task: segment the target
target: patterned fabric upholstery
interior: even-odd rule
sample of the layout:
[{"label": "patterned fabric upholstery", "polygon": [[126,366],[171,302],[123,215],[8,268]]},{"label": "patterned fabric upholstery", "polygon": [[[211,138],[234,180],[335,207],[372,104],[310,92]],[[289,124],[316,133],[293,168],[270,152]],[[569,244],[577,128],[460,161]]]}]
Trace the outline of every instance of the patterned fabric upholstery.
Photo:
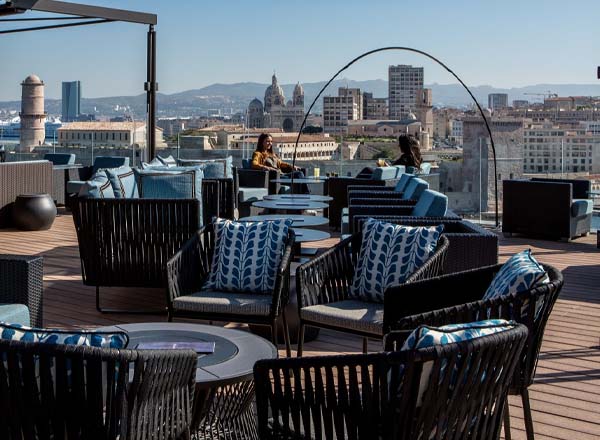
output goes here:
[{"label": "patterned fabric upholstery", "polygon": [[443,225],[432,227],[412,227],[387,223],[370,218],[363,224],[362,243],[358,258],[350,293],[351,297],[367,301],[383,302],[383,295],[386,288],[391,285],[403,283],[408,277],[424,264],[435,251],[439,237],[443,229]]},{"label": "patterned fabric upholstery", "polygon": [[169,167],[169,168],[177,166],[177,162],[175,158],[171,155],[170,155],[166,157],[156,156],[156,160],[157,159],[164,164],[162,165]]},{"label": "patterned fabric upholstery", "polygon": [[571,207],[571,216],[575,218],[588,215],[593,212],[593,200],[589,199],[573,199]]},{"label": "patterned fabric upholstery", "polygon": [[414,330],[409,336],[404,343],[401,350],[409,350],[425,348],[437,345],[441,345],[473,339],[507,330],[514,327],[515,323],[501,319],[494,319],[492,320],[486,320],[469,323],[445,325],[438,328],[423,325]]},{"label": "patterned fabric upholstery", "polygon": [[429,184],[425,180],[414,177],[409,181],[403,194],[402,198],[406,200],[418,200],[423,192],[429,188]]},{"label": "patterned fabric upholstery", "polygon": [[135,175],[133,169],[127,166],[114,169],[106,169],[105,172],[112,186],[116,198],[138,198],[139,196]]},{"label": "patterned fabric upholstery", "polygon": [[426,189],[420,196],[417,203],[413,209],[411,215],[417,217],[442,217],[446,215],[448,203],[448,199],[446,195],[432,190]]},{"label": "patterned fabric upholstery", "polygon": [[141,169],[145,170],[146,169],[157,167],[163,167],[166,165],[157,157],[155,157],[152,161],[148,163],[144,162],[141,162]]},{"label": "patterned fabric upholstery", "polygon": [[9,323],[18,324],[29,326],[30,324],[30,314],[29,310],[27,306],[23,304],[0,304],[0,321]]},{"label": "patterned fabric upholstery", "polygon": [[114,168],[118,168],[124,166],[129,166],[129,157],[111,156],[99,156],[95,158],[93,165],[93,172],[95,173],[100,170]]},{"label": "patterned fabric upholstery", "polygon": [[548,276],[543,268],[531,254],[531,249],[528,249],[514,255],[506,262],[495,276],[483,297],[484,300],[529,290],[538,283],[545,283],[549,282]]},{"label": "patterned fabric upholstery", "polygon": [[238,191],[238,199],[240,203],[251,202],[262,200],[264,196],[268,195],[268,188],[248,187],[240,187]]},{"label": "patterned fabric upholstery", "polygon": [[405,173],[401,175],[399,180],[395,186],[394,191],[399,192],[404,192],[410,180],[414,178],[416,176],[413,174]]},{"label": "patterned fabric upholstery", "polygon": [[87,331],[70,331],[51,329],[32,328],[16,324],[11,324],[0,322],[0,338],[7,340],[17,340],[27,342],[74,345],[110,348],[126,348],[129,341],[127,333],[123,332],[117,332],[111,333]]},{"label": "patterned fabric upholstery", "polygon": [[53,163],[53,165],[67,165],[74,164],[76,159],[75,154],[63,153],[46,153],[42,159],[47,160]]},{"label": "patterned fabric upholstery", "polygon": [[233,314],[261,316],[268,316],[270,312],[272,300],[271,296],[260,294],[256,294],[229,292],[207,290],[192,294],[179,297],[174,300],[173,307],[177,310],[189,311],[194,312]]},{"label": "patterned fabric upholstery", "polygon": [[203,166],[204,178],[233,178],[233,160],[232,156],[228,156],[225,158],[220,159],[186,160],[178,160],[178,166]]},{"label": "patterned fabric upholstery", "polygon": [[280,264],[285,243],[292,221],[288,219],[258,222],[237,222],[221,219],[217,219],[214,224],[215,232],[215,247],[210,275],[202,290],[213,290],[271,294],[275,286],[276,274]]},{"label": "patterned fabric upholstery", "polygon": [[326,304],[317,305],[300,308],[300,312],[301,318],[322,324],[361,331],[379,335],[383,335],[383,305],[378,303],[360,301],[358,300],[345,300]]},{"label": "patterned fabric upholstery", "polygon": [[79,197],[100,198],[110,199],[115,198],[114,190],[104,170],[102,170],[94,174],[88,181],[84,182],[78,193]]}]

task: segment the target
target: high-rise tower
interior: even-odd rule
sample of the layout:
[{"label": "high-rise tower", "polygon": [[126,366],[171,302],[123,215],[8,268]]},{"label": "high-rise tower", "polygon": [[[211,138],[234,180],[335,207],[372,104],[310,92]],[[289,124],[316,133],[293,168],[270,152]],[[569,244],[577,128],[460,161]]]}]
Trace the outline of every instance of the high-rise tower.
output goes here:
[{"label": "high-rise tower", "polygon": [[44,84],[38,76],[32,74],[21,83],[22,87],[22,93],[20,119],[21,128],[20,129],[20,142],[19,151],[30,151],[34,148],[43,144],[45,140],[45,126],[46,114],[44,110]]},{"label": "high-rise tower", "polygon": [[80,115],[81,87],[80,81],[73,81],[69,82],[62,82],[62,122],[69,122],[76,121]]},{"label": "high-rise tower", "polygon": [[389,118],[395,120],[401,120],[406,118],[408,114],[415,111],[417,103],[417,94],[418,90],[423,89],[424,68],[420,67],[414,67],[410,65],[399,65],[395,66],[389,66],[388,74],[389,100]]}]

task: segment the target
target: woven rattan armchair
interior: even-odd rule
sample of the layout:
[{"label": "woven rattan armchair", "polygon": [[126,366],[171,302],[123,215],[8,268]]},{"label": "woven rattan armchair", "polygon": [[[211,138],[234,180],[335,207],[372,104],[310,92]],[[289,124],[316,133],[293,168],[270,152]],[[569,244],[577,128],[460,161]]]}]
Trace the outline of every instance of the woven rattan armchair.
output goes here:
[{"label": "woven rattan armchair", "polygon": [[355,231],[362,230],[362,225],[369,218],[373,218],[390,223],[412,226],[430,226],[443,225],[444,229],[442,233],[450,240],[443,273],[452,273],[485,266],[498,264],[498,236],[494,233],[484,229],[480,226],[467,220],[447,217],[428,217],[361,215],[353,217],[353,224],[349,229]]},{"label": "woven rattan armchair", "polygon": [[[166,263],[197,230],[200,223],[200,202],[196,199],[96,199],[76,198],[72,205],[73,215],[79,246],[83,283],[96,287],[96,306],[99,312],[107,312],[148,313],[148,310],[121,310],[102,308],[100,304],[100,286],[167,288]],[[140,303],[144,303],[141,296]]]},{"label": "woven rattan armchair", "polygon": [[[298,341],[298,357],[302,355],[305,326],[322,327],[357,334],[363,336],[363,351],[367,352],[367,337],[381,339],[385,333],[384,322],[384,304],[368,302],[350,299],[348,295],[353,278],[362,240],[362,233],[359,232],[341,241],[333,247],[316,258],[298,267],[296,273],[296,290],[300,321]],[[407,279],[406,283],[437,276],[442,273],[449,243],[447,238],[441,235],[435,252],[425,263]]]},{"label": "woven rattan armchair", "polygon": [[102,440],[133,439],[189,439],[197,358],[197,354],[192,351],[174,350],[122,350],[55,344],[45,344],[0,340],[0,355],[5,361],[0,363],[0,438],[7,440],[28,439]]},{"label": "woven rattan armchair", "polygon": [[312,357],[258,361],[254,369],[256,387],[259,436],[262,440],[275,439],[314,439],[318,440],[347,439],[365,440],[460,439],[486,440],[499,438],[505,401],[511,377],[516,366],[527,335],[527,329],[520,325],[502,332],[468,341],[410,351],[386,352],[373,354]]},{"label": "woven rattan armchair", "polygon": [[0,303],[9,304],[22,304],[27,306],[29,310],[30,324],[36,327],[42,327],[43,321],[43,311],[42,307],[43,297],[43,256],[11,255],[0,255]]},{"label": "woven rattan armchair", "polygon": [[291,351],[288,328],[284,310],[289,298],[290,266],[295,236],[293,231],[290,227],[280,265],[277,271],[274,290],[271,295],[212,291],[200,291],[210,272],[215,245],[214,225],[210,224],[197,231],[167,263],[168,279],[167,301],[168,305],[168,318],[170,322],[176,317],[194,318],[213,321],[237,322],[270,326],[273,344],[277,345],[277,320],[281,317],[284,330],[284,336],[288,357]]},{"label": "woven rattan armchair", "polygon": [[329,225],[333,228],[340,228],[341,224],[343,207],[344,208],[348,206],[348,187],[361,185],[370,186],[385,186],[386,181],[382,180],[377,180],[348,177],[330,177],[327,181],[327,193],[332,199],[329,205],[328,211]]},{"label": "woven rattan armchair", "polygon": [[[517,321],[527,326],[529,334],[511,385],[510,394],[520,395],[523,403],[525,424],[528,439],[533,440],[534,432],[528,393],[528,387],[533,383],[540,349],[547,321],[562,287],[563,279],[561,272],[551,266],[543,265],[550,279],[549,283],[540,285],[530,290],[513,295],[487,300],[482,299],[487,288],[502,265],[501,264],[438,277],[400,286],[393,292],[386,292],[384,307],[384,327],[394,329],[411,330],[423,324],[436,326],[487,319],[502,318]],[[505,414],[505,430],[510,438],[509,410]]]}]

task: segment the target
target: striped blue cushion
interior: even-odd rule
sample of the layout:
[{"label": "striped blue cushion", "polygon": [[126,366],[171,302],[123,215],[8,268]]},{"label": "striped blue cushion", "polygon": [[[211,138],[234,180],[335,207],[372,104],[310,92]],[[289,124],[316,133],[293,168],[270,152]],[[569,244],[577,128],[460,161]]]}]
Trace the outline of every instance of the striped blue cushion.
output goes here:
[{"label": "striped blue cushion", "polygon": [[486,300],[529,290],[534,287],[537,283],[548,283],[549,279],[544,269],[531,254],[531,249],[528,249],[512,256],[501,268],[492,281],[485,293],[483,299]]},{"label": "striped blue cushion", "polygon": [[351,297],[367,301],[382,302],[385,289],[389,286],[402,283],[413,273],[423,265],[435,251],[439,237],[443,229],[443,225],[432,227],[412,227],[387,223],[370,218],[363,225],[362,242],[351,288],[349,293]]},{"label": "striped blue cushion", "polygon": [[0,321],[0,338],[6,340],[14,340],[50,344],[59,344],[121,349],[126,348],[129,341],[127,333],[123,332],[116,332],[112,333],[88,331],[69,331],[53,329],[47,329],[33,328],[16,324],[11,324]]},{"label": "striped blue cushion", "polygon": [[275,286],[276,275],[282,258],[289,227],[293,224],[290,219],[256,222],[236,222],[222,219],[218,219],[214,222],[215,236],[215,247],[210,275],[202,290],[213,290],[271,294]]},{"label": "striped blue cushion", "polygon": [[84,182],[79,191],[78,195],[81,197],[110,199],[115,198],[114,190],[104,170],[101,170],[94,174],[88,181]]},{"label": "striped blue cushion", "polygon": [[104,170],[111,184],[116,198],[138,198],[139,196],[135,175],[133,169],[127,166],[117,168]]}]

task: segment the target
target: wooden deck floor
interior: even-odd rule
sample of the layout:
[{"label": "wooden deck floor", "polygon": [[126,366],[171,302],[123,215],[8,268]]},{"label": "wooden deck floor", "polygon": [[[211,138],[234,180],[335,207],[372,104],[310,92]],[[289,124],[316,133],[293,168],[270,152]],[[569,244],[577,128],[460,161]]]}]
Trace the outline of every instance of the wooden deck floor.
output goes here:
[{"label": "wooden deck floor", "polygon": [[[565,277],[565,286],[548,325],[537,371],[536,382],[531,389],[531,402],[537,439],[591,440],[600,438],[600,250],[595,247],[595,235],[568,243],[523,239],[501,239],[500,261],[525,248],[531,247],[539,261],[553,265],[562,270]],[[118,323],[156,321],[164,318],[150,315],[102,315],[95,310],[95,289],[82,285],[77,243],[71,215],[58,216],[51,230],[38,232],[24,232],[12,230],[0,230],[0,254],[40,254],[44,255],[44,324],[49,327],[74,327],[87,328]],[[156,289],[108,289],[102,289],[102,302],[112,307],[142,304],[159,309],[164,306],[164,291]],[[323,330],[317,340],[306,344],[306,355],[346,352],[361,352],[360,338]],[[514,439],[525,438],[519,400],[510,398]],[[333,238],[318,243],[319,247],[329,247],[337,240]]]}]

